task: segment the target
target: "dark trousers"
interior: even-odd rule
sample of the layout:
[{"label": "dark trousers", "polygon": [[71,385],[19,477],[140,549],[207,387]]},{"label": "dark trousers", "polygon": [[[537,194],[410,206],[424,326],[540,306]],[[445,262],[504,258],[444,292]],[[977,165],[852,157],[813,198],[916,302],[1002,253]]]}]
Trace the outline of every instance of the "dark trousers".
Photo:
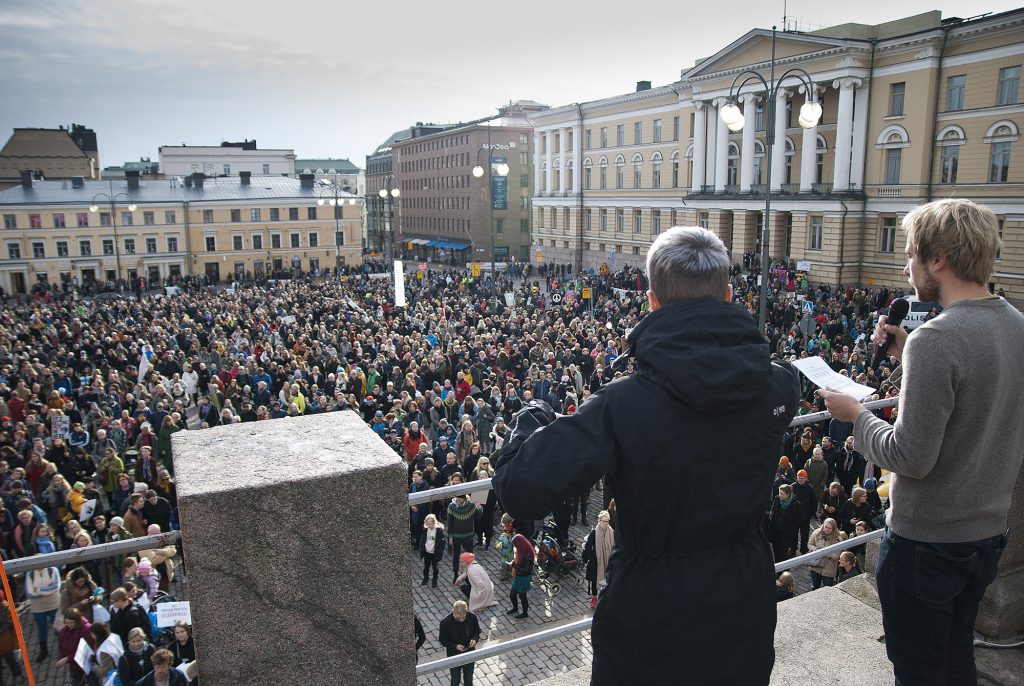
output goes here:
[{"label": "dark trousers", "polygon": [[876,573],[888,656],[894,667],[896,686],[936,685],[955,686],[977,683],[973,644],[973,630],[980,602],[987,586],[995,579],[999,559],[1006,545],[1006,535],[969,543],[926,543],[902,538],[887,528],[881,542]]},{"label": "dark trousers", "polygon": [[816,590],[822,586],[833,586],[835,583],[835,577],[826,577],[815,571],[811,570],[812,590]]},{"label": "dark trousers", "polygon": [[518,610],[521,602],[522,608],[522,614],[528,614],[528,610],[529,604],[526,593],[522,592],[518,592],[513,589],[510,592],[510,599],[513,610]]},{"label": "dark trousers", "polygon": [[799,539],[799,551],[801,555],[808,553],[808,544],[810,529],[810,518],[801,523],[798,531]]},{"label": "dark trousers", "polygon": [[451,686],[460,686],[460,683],[466,686],[472,686],[473,682],[473,672],[474,664],[470,663],[461,667],[450,669],[451,681]]},{"label": "dark trousers", "polygon": [[462,552],[473,552],[474,544],[474,539],[473,535],[462,537],[452,537],[451,544],[453,559],[453,573],[456,578],[458,575],[460,562],[459,557]]},{"label": "dark trousers", "polygon": [[436,581],[438,576],[438,562],[434,555],[430,554],[423,558],[423,570],[422,579],[425,583],[428,579],[428,572],[432,569],[433,574],[432,575],[433,580]]}]

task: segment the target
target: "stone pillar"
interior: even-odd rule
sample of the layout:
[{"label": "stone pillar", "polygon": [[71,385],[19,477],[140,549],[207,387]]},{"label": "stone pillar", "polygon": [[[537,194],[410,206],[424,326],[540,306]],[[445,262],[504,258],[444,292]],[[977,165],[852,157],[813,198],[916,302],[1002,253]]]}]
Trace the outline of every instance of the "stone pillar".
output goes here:
[{"label": "stone pillar", "polygon": [[854,88],[860,84],[860,80],[853,78],[846,78],[833,81],[833,87],[838,88],[840,92],[839,97],[836,134],[836,140],[834,152],[834,190],[841,191],[849,190],[852,141]]},{"label": "stone pillar", "polygon": [[545,132],[545,138],[546,142],[545,149],[545,157],[547,165],[545,184],[545,190],[549,195],[554,192],[553,183],[553,143],[554,129],[550,129]]},{"label": "stone pillar", "polygon": [[541,187],[541,163],[542,159],[541,140],[540,132],[535,132],[533,136],[533,154],[534,176],[534,193],[539,194]]},{"label": "stone pillar", "polygon": [[705,182],[706,142],[706,124],[705,120],[707,108],[703,102],[694,100],[695,115],[694,119],[693,146],[691,190],[694,193],[700,193]]},{"label": "stone pillar", "polygon": [[755,250],[756,222],[760,211],[742,210],[733,210],[732,261],[736,264],[742,264],[744,253]]},{"label": "stone pillar", "polygon": [[[779,191],[784,180],[786,157],[785,137],[786,129],[786,106],[789,93],[786,89],[779,89],[774,105],[775,109],[773,156],[771,170],[772,178],[770,191]],[[767,103],[769,106],[773,103]]]},{"label": "stone pillar", "polygon": [[1010,534],[1007,546],[1001,558],[997,577],[988,588],[980,607],[975,629],[987,638],[1003,642],[1013,639],[1019,640],[1024,634],[1024,469],[1019,474],[1014,488],[1008,520]]},{"label": "stone pillar", "polygon": [[715,171],[714,180],[716,193],[724,193],[728,178],[728,159],[729,129],[720,116],[721,109],[728,104],[728,100],[724,98],[717,98],[715,102],[716,138],[715,153]]},{"label": "stone pillar", "polygon": [[727,249],[732,250],[733,242],[733,214],[731,210],[709,210],[709,227],[722,241],[725,245]]},{"label": "stone pillar", "polygon": [[779,259],[785,256],[785,249],[788,213],[772,210],[770,214],[770,226],[768,251],[770,259]]},{"label": "stone pillar", "polygon": [[743,103],[744,125],[742,132],[741,157],[741,179],[740,188],[741,192],[749,192],[753,183],[755,166],[756,106],[758,96],[751,94],[744,94],[740,99]]},{"label": "stone pillar", "polygon": [[863,188],[864,177],[865,147],[868,125],[869,87],[858,87],[855,92],[855,99],[853,130],[853,137],[851,154],[850,183],[851,187],[859,190]]},{"label": "stone pillar", "polygon": [[206,686],[231,686],[242,683],[293,686],[333,682],[390,686],[415,683],[416,656],[411,648],[413,617],[409,564],[409,524],[406,469],[400,460],[353,412],[339,412],[178,433],[172,440],[197,656]]},{"label": "stone pillar", "polygon": [[567,136],[568,128],[563,128],[559,130],[559,161],[560,165],[559,186],[558,190],[563,193],[568,190],[567,185],[566,171],[567,167]]},{"label": "stone pillar", "polygon": [[575,125],[573,128],[573,178],[572,191],[575,196],[581,193],[582,183],[581,179],[583,171],[582,160],[583,138],[583,125]]},{"label": "stone pillar", "polygon": [[[817,125],[803,130],[801,148],[800,181],[800,193],[811,192],[816,179]],[[815,102],[817,98],[817,90],[815,86],[809,91],[805,91],[805,103]]]},{"label": "stone pillar", "polygon": [[716,179],[717,157],[718,128],[721,123],[717,115],[717,108],[710,105],[706,107],[706,115],[708,119],[706,124],[707,134],[706,151],[705,155],[706,159],[705,184],[713,187]]}]

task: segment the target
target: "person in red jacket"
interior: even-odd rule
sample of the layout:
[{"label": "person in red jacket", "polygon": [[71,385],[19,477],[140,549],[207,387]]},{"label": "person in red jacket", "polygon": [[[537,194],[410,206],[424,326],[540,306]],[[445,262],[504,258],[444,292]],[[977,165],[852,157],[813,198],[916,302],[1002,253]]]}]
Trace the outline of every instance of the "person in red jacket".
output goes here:
[{"label": "person in red jacket", "polygon": [[406,461],[410,462],[415,459],[419,451],[419,444],[427,444],[429,446],[425,433],[421,431],[417,422],[411,422],[403,438],[403,447]]}]

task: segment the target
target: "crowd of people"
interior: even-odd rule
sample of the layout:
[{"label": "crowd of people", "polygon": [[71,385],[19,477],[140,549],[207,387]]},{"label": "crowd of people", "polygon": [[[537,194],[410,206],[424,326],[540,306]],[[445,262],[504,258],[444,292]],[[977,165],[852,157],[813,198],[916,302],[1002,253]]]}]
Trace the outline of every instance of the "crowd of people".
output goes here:
[{"label": "crowd of people", "polygon": [[[241,279],[227,292],[195,279],[181,280],[178,294],[104,300],[85,297],[77,287],[41,290],[28,299],[8,300],[0,313],[0,529],[4,556],[13,558],[113,541],[178,528],[171,435],[178,431],[336,411],[355,411],[408,465],[410,492],[492,476],[513,415],[540,399],[556,413],[571,415],[611,381],[635,373],[637,361],[627,354],[627,334],[648,315],[647,278],[640,269],[574,272],[572,265],[543,266],[540,270],[517,264],[516,272],[473,278],[467,270],[433,269],[420,279],[407,275],[407,307],[395,307],[392,282],[379,268],[269,280]],[[785,439],[775,488],[764,496],[765,523],[778,560],[874,526],[882,504],[874,493],[880,473],[852,445],[851,426],[836,421],[807,427]],[[495,604],[493,583],[473,558],[482,551],[494,551],[506,564],[510,615],[527,617],[538,523],[511,518],[492,491],[410,508],[410,544],[423,559],[422,583],[437,586],[439,570],[451,564],[452,582],[463,588],[471,614]],[[873,315],[902,292],[815,285],[790,262],[771,264],[767,335],[776,358],[820,354],[836,370],[877,389],[879,397],[895,395],[888,362],[878,372],[865,366]],[[42,658],[55,621],[96,645],[97,635],[142,598],[165,592],[181,558],[173,546],[122,559],[108,558],[19,580],[38,620]],[[567,546],[569,523],[587,523],[590,488],[603,488],[603,511],[583,548],[592,605],[596,603],[614,538],[615,506],[611,485],[596,482],[552,510],[556,543]],[[756,318],[758,265],[752,255],[731,270],[732,297]],[[814,304],[815,333],[808,337],[798,326],[806,300]],[[831,559],[810,572],[827,585],[839,574]],[[91,589],[72,604],[39,602],[43,595],[67,596]],[[812,388],[804,385],[800,412],[818,411]],[[82,611],[110,602],[110,623]],[[58,637],[63,665],[80,670],[64,653],[66,641]],[[131,654],[131,628],[118,634]],[[896,413],[889,407],[878,415],[891,421]]]}]

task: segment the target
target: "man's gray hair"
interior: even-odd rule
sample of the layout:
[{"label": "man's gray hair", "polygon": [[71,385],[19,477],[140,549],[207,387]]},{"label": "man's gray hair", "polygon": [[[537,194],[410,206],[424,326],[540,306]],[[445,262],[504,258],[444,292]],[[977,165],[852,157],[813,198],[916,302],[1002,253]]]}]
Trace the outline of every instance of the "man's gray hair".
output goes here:
[{"label": "man's gray hair", "polygon": [[688,299],[703,297],[724,298],[729,284],[730,257],[722,241],[710,230],[699,227],[673,227],[659,236],[648,251],[646,266],[650,287],[661,305]]}]

